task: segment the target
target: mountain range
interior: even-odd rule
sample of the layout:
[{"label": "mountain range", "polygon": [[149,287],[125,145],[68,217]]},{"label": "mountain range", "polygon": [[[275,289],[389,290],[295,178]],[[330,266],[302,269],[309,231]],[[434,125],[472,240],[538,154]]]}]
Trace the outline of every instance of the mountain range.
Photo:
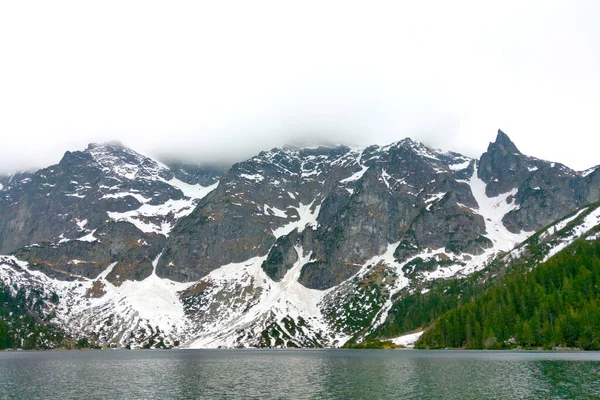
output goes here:
[{"label": "mountain range", "polygon": [[359,148],[336,146],[274,148],[230,167],[159,161],[116,143],[90,144],[85,151],[67,151],[59,163],[34,172],[23,172],[0,177],[0,342],[0,347],[44,348],[82,346],[130,348],[336,347],[383,339],[404,343],[428,329],[439,330],[435,320],[486,291],[494,281],[517,272],[523,275],[566,250],[577,240],[598,241],[597,227],[600,223],[600,167],[577,172],[564,165],[522,154],[506,133],[501,131],[479,159],[431,148],[408,138],[388,145]]}]

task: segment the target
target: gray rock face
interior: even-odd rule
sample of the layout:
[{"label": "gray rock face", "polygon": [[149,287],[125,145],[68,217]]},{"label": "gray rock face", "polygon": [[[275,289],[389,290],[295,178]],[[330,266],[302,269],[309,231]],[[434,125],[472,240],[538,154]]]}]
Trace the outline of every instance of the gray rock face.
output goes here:
[{"label": "gray rock face", "polygon": [[262,268],[268,276],[276,282],[281,281],[286,274],[288,270],[292,268],[299,258],[293,242],[290,240],[290,236],[283,236],[278,239],[269,252],[267,259],[262,263]]},{"label": "gray rock face", "polygon": [[107,269],[111,264],[116,263],[107,276],[108,281],[118,286],[125,280],[135,280],[140,281],[151,275],[153,269],[152,261],[157,258],[164,246],[165,240],[164,236],[154,233],[141,233],[133,224],[126,222],[110,222],[105,224],[84,240],[68,240],[57,244],[53,243],[45,243],[24,247],[15,253],[18,258],[29,262],[32,268],[41,270],[48,275],[67,280],[72,280],[82,277],[93,279]]},{"label": "gray rock face", "polygon": [[356,165],[357,154],[345,146],[331,148],[325,147],[310,149],[282,148],[261,153],[248,161],[236,164],[222,177],[217,188],[200,202],[194,212],[177,224],[170,235],[166,251],[159,263],[157,273],[161,276],[180,281],[197,280],[216,268],[232,262],[241,262],[257,255],[266,255],[278,237],[288,233],[294,229],[285,227],[301,220],[305,215],[316,211],[317,207],[345,175],[361,169]]},{"label": "gray rock face", "polygon": [[312,261],[303,266],[299,280],[300,283],[307,287],[316,289],[333,287],[351,276],[356,272],[356,268],[349,265],[336,265],[326,261]]},{"label": "gray rock face", "polygon": [[[194,200],[181,190],[194,189],[191,185],[176,179],[175,175],[168,167],[115,143],[103,145],[92,144],[84,151],[66,152],[59,164],[31,173],[22,173],[4,178],[0,192],[0,253],[7,254],[13,252],[49,274],[66,279],[73,279],[77,276],[95,277],[113,262],[118,262],[108,278],[116,284],[126,279],[140,280],[150,275],[153,269],[151,261],[164,250],[166,229],[181,215],[192,211]],[[210,181],[214,175],[202,176],[202,171],[191,169],[187,176],[188,181]],[[180,166],[179,175],[184,173]]]},{"label": "gray rock face", "polygon": [[[301,247],[304,257],[310,253],[310,262],[302,267],[299,281],[308,288],[327,289],[352,277],[370,258],[392,250],[397,261],[403,261],[426,249],[444,249],[445,253],[478,255],[493,245],[470,185],[476,161],[456,153],[437,151],[408,139],[389,145],[356,150],[344,146],[309,148],[286,147],[263,152],[228,169],[175,162],[165,165],[117,144],[91,145],[85,151],[67,152],[59,164],[31,173],[22,173],[0,179],[0,253],[15,253],[41,270],[63,279],[93,278],[115,262],[108,279],[118,285],[126,279],[140,280],[151,275],[156,260],[156,275],[184,282],[196,281],[225,264],[243,262],[255,256],[267,256],[262,268],[273,281],[280,281],[301,257],[296,249]],[[512,232],[535,230],[580,206],[600,199],[600,168],[580,173],[558,164],[523,155],[506,134],[501,131],[478,162],[478,175],[485,183],[489,198],[508,192],[518,207],[504,216],[503,224]],[[195,201],[189,190],[219,183],[213,191]]]},{"label": "gray rock face", "polygon": [[[198,280],[216,268],[226,264],[242,262],[254,256],[267,255],[277,239],[296,231],[294,242],[302,245],[305,253],[312,253],[311,259],[333,276],[317,284],[318,277],[307,283],[307,273],[302,273],[301,282],[312,288],[327,288],[332,283],[339,283],[355,273],[362,262],[386,250],[389,244],[400,241],[419,212],[440,194],[455,193],[447,201],[463,204],[467,215],[467,208],[477,206],[468,185],[460,181],[469,177],[471,160],[456,153],[435,152],[409,139],[387,146],[372,146],[360,152],[343,146],[311,149],[282,148],[260,153],[257,157],[234,165],[221,179],[217,188],[199,203],[194,212],[177,223],[169,237],[166,250],[158,265],[157,272],[160,276],[181,281]],[[278,267],[271,272],[279,279],[285,269],[277,262]],[[475,245],[468,246],[457,239],[463,249],[477,249]],[[474,240],[480,237],[478,233],[462,241]],[[440,214],[441,219],[449,216]],[[277,251],[269,256],[276,257]]]},{"label": "gray rock face", "polygon": [[516,187],[529,175],[530,171],[538,169],[541,163],[545,163],[539,160],[525,156],[521,153],[507,135],[499,129],[498,134],[495,142],[489,144],[487,151],[480,158],[479,162],[478,175],[483,181],[487,183],[486,190],[486,194],[490,197],[494,197],[511,190]]},{"label": "gray rock face", "polygon": [[517,188],[515,199],[520,208],[510,212],[503,220],[506,227],[513,232],[537,230],[577,208],[600,199],[597,170],[585,176],[559,163],[545,161],[524,155],[519,151],[505,133],[499,131],[496,141],[490,144],[486,153],[481,156],[478,173],[479,177],[487,183],[486,192],[490,198]]},{"label": "gray rock face", "polygon": [[172,160],[165,160],[165,164],[177,179],[192,185],[210,186],[218,182],[219,178],[226,173],[229,168],[225,166],[213,165],[200,165],[184,161]]},{"label": "gray rock face", "polygon": [[586,204],[592,203],[596,201],[600,198],[600,166],[597,166],[581,174],[582,178],[579,182],[579,184],[576,190],[582,200],[583,203]]},{"label": "gray rock face", "polygon": [[485,237],[486,231],[485,223],[482,216],[474,213],[471,208],[466,207],[456,200],[456,193],[449,192],[428,208],[422,208],[420,213],[414,218],[394,254],[397,260],[403,261],[425,248],[435,249],[445,247],[446,252],[457,253],[467,253],[475,255],[481,254],[487,248],[493,247],[491,241]]},{"label": "gray rock face", "polygon": [[[314,262],[304,267],[299,281],[309,288],[325,289],[338,284],[355,274],[368,259],[384,252],[390,244],[411,240],[413,250],[447,243],[448,226],[453,227],[450,214],[460,221],[457,215],[464,214],[464,222],[476,219],[468,205],[474,208],[477,204],[471,193],[468,185],[460,181],[472,171],[471,160],[456,153],[435,152],[416,142],[405,140],[384,148],[373,147],[366,149],[362,156],[366,170],[357,182],[351,195],[328,224],[322,224],[311,237],[312,241],[304,246],[312,248]],[[457,229],[452,234],[458,247],[465,251],[478,251],[476,245],[467,246],[464,242],[476,240],[485,229],[480,224],[473,234],[470,229]],[[430,209],[443,197],[447,208],[454,206],[453,213],[438,212],[438,208]],[[445,229],[425,229],[423,224],[417,225],[419,220],[427,224],[440,225]],[[395,256],[402,257],[409,255],[398,251]],[[423,228],[411,229],[412,224]],[[465,232],[472,235],[463,238]],[[424,220],[421,216],[428,215]]]}]

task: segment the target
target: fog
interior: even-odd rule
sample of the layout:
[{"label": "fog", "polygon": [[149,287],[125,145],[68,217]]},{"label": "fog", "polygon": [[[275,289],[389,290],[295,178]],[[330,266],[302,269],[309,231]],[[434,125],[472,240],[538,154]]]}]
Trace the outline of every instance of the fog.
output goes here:
[{"label": "fog", "polygon": [[65,151],[83,149],[91,142],[119,141],[146,154],[203,163],[233,163],[275,146],[287,144],[346,144],[354,146],[389,143],[409,136],[430,146],[478,157],[501,128],[524,153],[584,169],[599,163],[600,50],[600,3],[593,1],[424,2],[270,2],[186,2],[168,3],[113,1],[97,2],[52,2],[3,2],[0,6],[0,172],[38,168],[58,162]]}]

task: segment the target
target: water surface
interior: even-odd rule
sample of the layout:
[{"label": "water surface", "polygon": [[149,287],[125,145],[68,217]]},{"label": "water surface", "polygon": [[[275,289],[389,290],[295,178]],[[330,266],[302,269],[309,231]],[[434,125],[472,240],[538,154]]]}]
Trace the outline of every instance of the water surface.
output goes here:
[{"label": "water surface", "polygon": [[198,350],[134,351],[107,351],[0,352],[0,399],[296,399],[589,399],[600,398],[600,352],[530,352],[370,350]]}]

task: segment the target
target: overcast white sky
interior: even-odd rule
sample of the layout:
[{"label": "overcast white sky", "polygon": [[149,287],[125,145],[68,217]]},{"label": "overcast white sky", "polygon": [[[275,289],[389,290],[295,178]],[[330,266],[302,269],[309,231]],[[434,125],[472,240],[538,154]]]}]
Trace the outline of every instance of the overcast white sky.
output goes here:
[{"label": "overcast white sky", "polygon": [[505,131],[523,152],[583,169],[600,163],[600,1],[408,1],[404,2],[280,1],[133,2],[121,1],[5,1],[0,4],[0,172],[44,166],[58,162],[65,150],[83,149],[90,142],[116,140],[148,154],[178,154],[198,161],[239,160],[265,149],[290,142],[328,141],[359,145],[391,142],[410,136],[429,145],[478,157],[495,137],[498,127]]}]

